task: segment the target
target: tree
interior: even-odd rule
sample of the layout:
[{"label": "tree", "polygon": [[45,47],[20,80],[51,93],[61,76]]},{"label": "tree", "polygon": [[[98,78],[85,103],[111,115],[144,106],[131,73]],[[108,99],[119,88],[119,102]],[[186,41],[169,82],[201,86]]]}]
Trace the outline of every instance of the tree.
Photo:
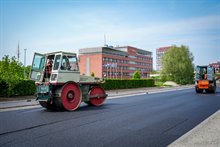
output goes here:
[{"label": "tree", "polygon": [[141,75],[139,71],[137,70],[136,70],[133,75],[133,79],[140,79],[141,77]]},{"label": "tree", "polygon": [[23,71],[24,71],[21,63],[17,61],[15,57],[12,57],[10,60],[8,55],[5,55],[0,62],[0,77],[1,79],[12,80],[17,79],[21,79],[25,78],[23,76]]},{"label": "tree", "polygon": [[163,80],[169,80],[174,81],[179,84],[183,84],[192,83],[193,81],[194,69],[193,60],[194,58],[192,54],[187,46],[181,45],[183,46],[179,47],[174,46],[171,48],[163,55],[162,60],[162,68],[161,75]]},{"label": "tree", "polygon": [[23,71],[25,67],[25,69],[26,77],[24,78],[28,79],[29,77],[30,72],[31,68],[31,66],[29,65],[26,67],[23,66]]},{"label": "tree", "polygon": [[95,75],[93,71],[91,74],[92,77],[95,77]]}]

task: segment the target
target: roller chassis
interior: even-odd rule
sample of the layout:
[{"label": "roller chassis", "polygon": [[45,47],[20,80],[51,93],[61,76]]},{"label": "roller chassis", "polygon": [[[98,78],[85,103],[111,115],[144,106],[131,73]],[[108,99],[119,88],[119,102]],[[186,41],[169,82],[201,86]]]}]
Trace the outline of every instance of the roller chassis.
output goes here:
[{"label": "roller chassis", "polygon": [[195,85],[195,89],[196,93],[203,93],[205,91],[207,93],[215,93],[216,91],[216,82],[214,81],[215,82],[211,81],[208,81],[209,85],[208,83],[208,87],[204,88],[202,88],[197,84]]},{"label": "roller chassis", "polygon": [[[84,75],[80,75],[79,71],[78,62],[76,54],[72,53],[62,52],[54,52],[56,53],[51,53],[43,55],[38,53],[35,53],[30,74],[30,79],[35,81],[36,87],[36,98],[39,102],[42,107],[53,110],[57,110],[64,109],[70,111],[75,111],[80,105],[82,101],[89,105],[96,106],[101,106],[104,102],[107,96],[104,89],[100,85],[102,81],[101,79]],[[48,77],[46,64],[47,64],[46,60],[51,60],[49,59],[53,59],[53,64],[51,67],[51,72]],[[64,59],[73,62],[68,64],[70,66],[62,67]]]},{"label": "roller chassis", "polygon": [[195,84],[195,89],[196,93],[203,93],[204,90],[207,93],[215,93],[216,91],[216,81],[214,75],[214,67],[210,66],[196,66]]}]

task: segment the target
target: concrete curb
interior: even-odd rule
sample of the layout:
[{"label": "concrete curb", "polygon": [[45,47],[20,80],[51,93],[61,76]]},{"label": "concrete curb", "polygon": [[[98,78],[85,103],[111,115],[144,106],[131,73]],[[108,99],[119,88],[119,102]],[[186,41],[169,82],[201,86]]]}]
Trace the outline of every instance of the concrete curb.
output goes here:
[{"label": "concrete curb", "polygon": [[106,92],[110,95],[108,97],[118,96],[123,95],[138,94],[142,93],[144,94],[148,94],[162,92],[172,91],[179,90],[187,89],[192,88],[195,86],[193,85],[187,85],[189,86],[184,86],[170,87],[166,88],[168,87],[161,87],[163,88],[159,87],[148,88],[142,89],[134,89],[118,90],[113,91],[115,92],[109,91]]},{"label": "concrete curb", "polygon": [[2,110],[6,110],[16,108],[28,107],[33,106],[39,105],[39,103],[34,99],[30,100],[31,99],[27,100],[23,100],[11,101],[0,102],[0,113]]}]

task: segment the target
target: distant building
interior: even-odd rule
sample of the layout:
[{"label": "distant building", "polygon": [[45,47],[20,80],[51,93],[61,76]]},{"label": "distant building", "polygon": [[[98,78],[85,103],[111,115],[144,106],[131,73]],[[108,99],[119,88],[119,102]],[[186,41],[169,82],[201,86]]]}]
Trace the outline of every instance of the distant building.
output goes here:
[{"label": "distant building", "polygon": [[219,72],[220,68],[220,62],[216,62],[208,64],[211,65],[215,68],[215,72]]},{"label": "distant building", "polygon": [[129,46],[116,47],[108,46],[103,46],[105,47],[101,47],[89,48],[79,49],[79,62],[80,70],[81,74],[90,75],[93,71],[96,77],[105,78],[112,78],[116,79],[127,78],[131,78],[136,70],[140,71],[142,78],[147,78],[152,70],[153,68],[153,63],[152,52],[137,48]]},{"label": "distant building", "polygon": [[162,67],[162,57],[166,51],[170,49],[172,46],[167,46],[169,47],[161,47],[157,49],[156,50],[156,69],[157,71],[161,71]]}]

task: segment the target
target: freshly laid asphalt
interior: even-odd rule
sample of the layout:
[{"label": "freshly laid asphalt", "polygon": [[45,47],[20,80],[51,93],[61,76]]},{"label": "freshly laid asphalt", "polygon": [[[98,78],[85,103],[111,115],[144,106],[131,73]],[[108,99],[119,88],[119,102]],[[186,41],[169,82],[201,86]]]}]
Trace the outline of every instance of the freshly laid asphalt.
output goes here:
[{"label": "freshly laid asphalt", "polygon": [[210,147],[219,147],[220,145],[220,110],[218,110],[218,111],[204,121],[188,132],[176,140],[176,141],[169,145],[169,147]]},{"label": "freshly laid asphalt", "polygon": [[[0,146],[83,146],[93,146],[97,147],[102,146],[123,146],[127,147],[163,146],[194,146],[198,145],[205,146],[199,142],[195,138],[187,136],[202,136],[203,141],[207,139],[205,135],[210,136],[209,133],[216,133],[215,138],[209,138],[208,142],[202,142],[206,145],[219,146],[220,137],[216,131],[220,129],[216,124],[219,120],[220,113],[216,111],[220,110],[220,88],[218,88],[216,94],[196,94],[192,88],[183,90],[177,89],[173,91],[158,93],[154,93],[154,91],[137,90],[136,93],[129,91],[123,93],[122,91],[112,91],[110,98],[106,101],[104,105],[100,107],[90,107],[84,104],[76,111],[72,112],[60,111],[48,111],[41,107],[19,110],[0,112]],[[120,99],[119,94],[125,95]],[[0,108],[4,105],[0,103]],[[192,141],[197,141],[193,145]],[[2,109],[10,109],[6,107]],[[212,119],[206,119],[210,117]]]}]

